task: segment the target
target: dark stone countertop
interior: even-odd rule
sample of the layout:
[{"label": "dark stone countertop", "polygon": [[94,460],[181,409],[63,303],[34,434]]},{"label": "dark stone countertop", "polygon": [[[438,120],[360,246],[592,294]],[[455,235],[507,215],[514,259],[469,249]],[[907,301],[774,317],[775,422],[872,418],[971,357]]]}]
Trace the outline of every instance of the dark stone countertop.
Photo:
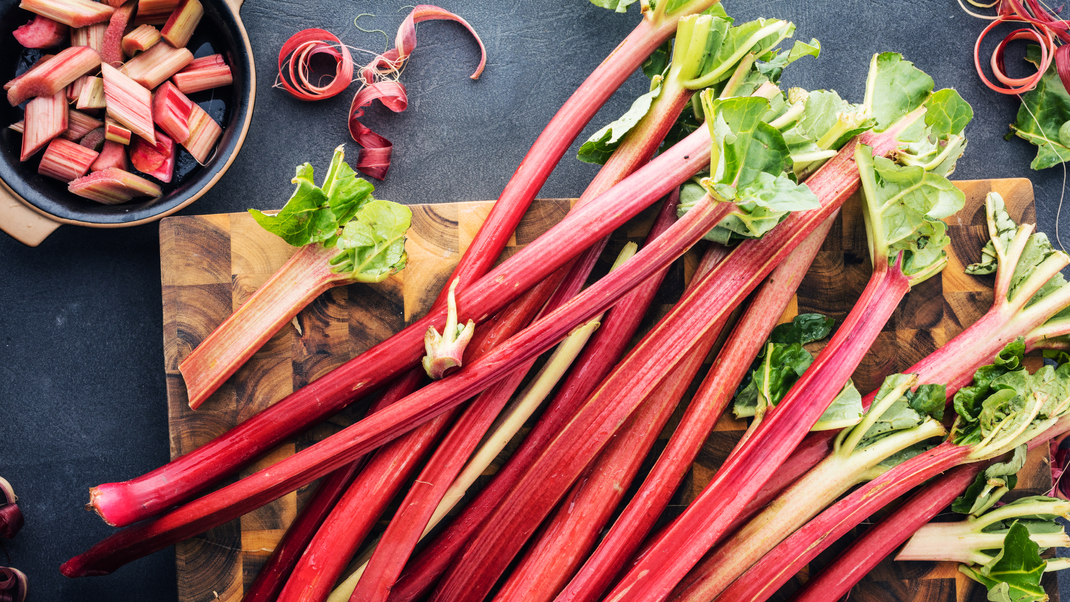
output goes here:
[{"label": "dark stone countertop", "polygon": [[[113,530],[82,508],[90,485],[133,477],[168,461],[168,444],[163,366],[158,225],[150,224],[122,229],[95,229],[63,225],[35,249],[0,234],[0,472],[19,492],[27,523],[23,533],[0,549],[0,564],[17,566],[30,575],[32,601],[171,600],[176,598],[174,554],[168,550],[140,560],[107,577],[70,580],[59,575],[58,566]],[[637,11],[617,15],[578,0],[556,2],[443,0],[442,5],[469,20],[487,44],[488,68],[477,83],[467,77],[476,64],[476,47],[459,25],[432,21],[419,25],[419,44],[402,77],[411,98],[408,111],[397,116],[377,107],[369,111],[368,124],[395,143],[395,161],[385,181],[377,185],[377,196],[409,204],[494,199],[550,116],[580,82],[637,22]],[[798,39],[818,38],[823,46],[821,59],[802,61],[785,76],[787,85],[835,89],[848,100],[861,101],[869,58],[878,51],[899,51],[934,78],[938,87],[955,87],[973,106],[976,115],[967,132],[971,141],[954,177],[962,179],[1028,177],[1035,183],[1039,228],[1054,237],[1065,174],[1061,166],[1038,173],[1028,167],[1035,150],[1020,139],[1003,140],[1019,101],[992,93],[980,84],[972,62],[973,42],[985,23],[966,16],[954,0],[885,2],[868,0],[760,1],[725,3],[736,18],[777,17],[795,21]],[[408,10],[403,2],[357,2],[248,0],[240,13],[252,39],[258,80],[255,114],[244,148],[222,181],[182,214],[206,214],[281,207],[290,193],[293,168],[304,161],[325,167],[336,145],[350,142],[345,116],[355,88],[329,101],[305,104],[274,88],[277,52],[288,36],[301,29],[318,26],[334,33],[350,46],[382,51],[387,41],[383,34],[359,31],[353,19],[363,28],[394,32]],[[595,170],[568,155],[540,196],[578,196]],[[586,130],[586,135],[623,112],[647,84],[636,75]],[[356,54],[358,64],[371,55]]]}]

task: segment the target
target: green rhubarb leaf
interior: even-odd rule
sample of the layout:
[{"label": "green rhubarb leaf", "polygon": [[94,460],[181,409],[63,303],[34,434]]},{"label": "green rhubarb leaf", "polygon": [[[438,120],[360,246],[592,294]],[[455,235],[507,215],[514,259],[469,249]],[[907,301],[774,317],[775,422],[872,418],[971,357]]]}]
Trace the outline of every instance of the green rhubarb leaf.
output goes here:
[{"label": "green rhubarb leaf", "polygon": [[1020,97],[1022,102],[1015,123],[1010,126],[1012,133],[1037,147],[1037,154],[1030,166],[1035,170],[1042,170],[1066,161],[1070,158],[1070,135],[1063,134],[1068,130],[1063,126],[1070,121],[1070,96],[1061,82],[1054,61],[1034,88]]},{"label": "green rhubarb leaf", "polygon": [[813,39],[809,42],[796,41],[789,52],[774,51],[771,56],[765,57],[755,65],[758,72],[768,80],[774,83],[778,81],[785,67],[798,60],[808,56],[816,58],[820,56],[821,45],[817,39]]},{"label": "green rhubarb leaf", "polygon": [[902,374],[893,374],[884,379],[870,408],[870,412],[880,412],[866,419],[872,423],[862,436],[856,449],[864,447],[890,433],[916,427],[929,417],[927,410],[934,410],[932,400],[940,395],[939,389],[923,389],[921,395],[913,398],[907,394],[902,394],[895,401],[888,404],[886,398],[896,390],[900,390],[912,380],[914,376]]},{"label": "green rhubarb leaf", "polygon": [[822,340],[829,336],[835,324],[833,319],[823,315],[814,313],[807,313],[795,316],[792,321],[778,325],[770,332],[769,341],[775,344],[786,344],[797,343],[803,345]]},{"label": "green rhubarb leaf", "polygon": [[934,85],[932,78],[896,53],[880,53],[873,58],[868,79],[864,104],[870,117],[876,120],[875,131],[884,131],[909,113],[923,104],[932,92]]},{"label": "green rhubarb leaf", "polygon": [[672,40],[669,40],[660,46],[642,63],[641,67],[642,71],[647,78],[652,80],[656,77],[660,77],[664,76],[670,63],[670,59],[672,48]]},{"label": "green rhubarb leaf", "polygon": [[952,173],[966,146],[966,138],[961,134],[973,115],[972,107],[954,90],[945,89],[933,93],[925,103],[926,110],[924,121],[915,122],[900,135],[899,140],[905,144],[897,153],[897,161],[904,165],[919,166],[932,173],[947,176]]},{"label": "green rhubarb leaf", "polygon": [[358,177],[356,173],[344,160],[344,155],[340,152],[335,152],[331,166],[321,188],[328,197],[328,206],[333,216],[336,226],[349,222],[361,207],[373,199],[372,194],[375,188],[370,182]]},{"label": "green rhubarb leaf", "polygon": [[[1053,247],[1045,234],[1040,231],[1030,236],[1026,243],[1012,277],[1008,296],[1013,299],[1019,290],[1033,274],[1034,269],[1051,256],[1059,252]],[[1066,285],[1065,279],[1061,273],[1057,273],[1043,284],[1026,305],[1027,308]]]},{"label": "green rhubarb leaf", "polygon": [[1018,226],[1006,211],[1005,203],[999,193],[991,192],[986,195],[986,212],[990,239],[983,248],[981,260],[966,267],[965,273],[975,275],[983,275],[995,273],[999,267],[1000,259],[1004,257],[1018,230]]},{"label": "green rhubarb leaf", "polygon": [[789,155],[782,134],[763,120],[769,108],[769,101],[759,97],[716,99],[705,90],[701,95],[704,113],[714,142],[711,154],[711,184],[705,187],[713,194],[720,194],[711,189],[718,185],[738,189],[746,186],[757,179],[760,172],[777,176],[787,171],[791,166]]},{"label": "green rhubarb leaf", "polygon": [[834,91],[818,90],[807,93],[804,111],[792,129],[784,134],[789,142],[793,156],[818,150],[837,150],[850,139],[874,126],[876,122],[866,116],[863,105],[851,104],[844,100]]},{"label": "green rhubarb leaf", "polygon": [[732,212],[721,221],[703,238],[728,246],[748,238],[759,238],[780,223],[790,212],[814,209],[820,207],[820,202],[809,188],[795,182],[785,175],[774,176],[764,172],[758,174],[756,179],[741,190],[735,191],[735,202],[739,210]]},{"label": "green rhubarb leaf", "polygon": [[932,94],[925,102],[926,109],[925,122],[929,129],[929,135],[939,140],[946,139],[951,136],[961,134],[973,117],[972,107],[961,96],[957,91],[950,89],[942,89]]},{"label": "green rhubarb leaf", "polygon": [[856,425],[861,421],[864,414],[861,394],[850,379],[832,401],[811,429],[813,431],[837,430]]},{"label": "green rhubarb leaf", "polygon": [[578,152],[578,158],[584,162],[602,165],[606,162],[620,144],[626,134],[647,115],[654,101],[659,95],[663,87],[658,81],[651,91],[637,98],[626,113],[615,121],[602,128],[590,137],[580,148]]},{"label": "green rhubarb leaf", "polygon": [[327,233],[333,235],[337,228],[329,227],[335,223],[333,213],[323,211],[328,201],[327,195],[313,182],[313,167],[307,162],[297,168],[295,177],[291,180],[297,187],[284,207],[276,214],[270,215],[252,208],[250,212],[259,225],[268,231],[280,237],[292,246],[299,247],[314,242],[320,242],[328,238]]},{"label": "green rhubarb leaf", "polygon": [[1018,446],[1014,451],[1012,458],[1005,462],[996,462],[987,467],[966,490],[963,495],[956,498],[951,507],[952,511],[959,513],[977,516],[989,509],[1007,492],[1015,487],[1017,483],[1017,474],[1024,465],[1027,457],[1025,446]]},{"label": "green rhubarb leaf", "polygon": [[918,166],[901,166],[884,157],[873,157],[868,148],[860,146],[856,158],[862,182],[863,209],[873,266],[895,262],[902,252],[901,270],[914,284],[938,272],[946,262],[946,254],[943,249],[951,242],[946,235],[946,226],[936,221],[954,213],[964,206],[965,195],[943,176],[930,173]]},{"label": "green rhubarb leaf", "polygon": [[387,201],[373,200],[359,210],[353,220],[344,227],[337,245],[341,253],[331,261],[337,271],[350,273],[353,280],[361,282],[379,282],[404,268],[407,260],[405,249],[405,235],[411,223],[411,212],[407,207]]},{"label": "green rhubarb leaf", "polygon": [[920,414],[929,416],[938,421],[942,420],[947,399],[946,385],[940,384],[921,384],[915,390],[909,391],[905,395],[907,402],[911,408]]},{"label": "green rhubarb leaf", "polygon": [[1003,547],[991,562],[977,569],[968,567],[960,567],[960,571],[989,589],[989,600],[1001,602],[1047,601],[1047,595],[1040,583],[1047,562],[1040,557],[1039,546],[1031,540],[1028,528],[1017,523],[1008,530]]}]

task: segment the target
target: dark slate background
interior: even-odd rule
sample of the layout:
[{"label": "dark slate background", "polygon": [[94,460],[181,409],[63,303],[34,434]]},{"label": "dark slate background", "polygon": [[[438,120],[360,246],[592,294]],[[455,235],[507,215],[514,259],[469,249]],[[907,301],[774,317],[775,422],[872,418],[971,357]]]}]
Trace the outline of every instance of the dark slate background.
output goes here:
[{"label": "dark slate background", "polygon": [[[83,507],[90,485],[133,477],[168,461],[162,344],[160,267],[157,224],[123,229],[61,227],[37,248],[29,248],[0,233],[0,471],[15,486],[28,523],[22,533],[0,551],[0,561],[29,573],[33,601],[169,600],[176,599],[174,556],[170,549],[136,562],[107,577],[69,580],[59,575],[58,566],[112,531]],[[637,22],[637,11],[617,15],[580,0],[492,2],[441,0],[441,5],[468,19],[487,43],[488,67],[478,83],[467,78],[476,64],[476,47],[460,26],[442,21],[420,24],[417,48],[402,77],[411,98],[408,112],[398,115],[371,109],[367,123],[397,144],[394,163],[386,180],[378,185],[377,196],[407,204],[495,199],[535,137],[567,96]],[[798,63],[784,80],[788,85],[835,89],[848,99],[861,101],[868,58],[877,51],[898,51],[934,77],[939,87],[955,87],[974,106],[975,118],[967,131],[971,143],[954,176],[961,179],[1027,177],[1034,181],[1040,229],[1054,238],[1066,173],[1060,166],[1037,174],[1028,167],[1034,150],[1021,140],[1003,140],[1017,111],[1017,99],[991,93],[979,83],[972,61],[973,42],[985,23],[965,15],[954,0],[825,0],[781,2],[750,0],[724,3],[736,18],[777,17],[795,21],[798,39],[818,38],[823,45],[822,58]],[[278,49],[290,34],[310,26],[327,29],[352,46],[381,52],[387,46],[384,34],[360,32],[354,18],[362,28],[394,32],[408,10],[402,1],[248,0],[240,14],[251,36],[257,70],[257,97],[252,126],[242,152],[217,186],[183,213],[202,214],[280,208],[288,196],[294,167],[305,161],[325,167],[335,146],[349,141],[345,116],[353,91],[320,103],[301,103],[273,86]],[[578,196],[595,170],[568,156],[541,192],[546,197]],[[624,111],[647,84],[635,76],[586,130],[588,134]],[[15,2],[1,0],[4,11]]]}]

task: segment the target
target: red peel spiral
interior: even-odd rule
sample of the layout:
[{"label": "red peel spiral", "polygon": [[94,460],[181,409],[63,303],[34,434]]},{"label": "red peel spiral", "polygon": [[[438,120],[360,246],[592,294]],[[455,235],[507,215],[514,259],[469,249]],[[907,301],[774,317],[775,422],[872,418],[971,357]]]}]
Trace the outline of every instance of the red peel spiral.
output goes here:
[{"label": "red peel spiral", "polygon": [[[312,28],[300,31],[289,38],[281,48],[278,61],[281,87],[298,99],[309,101],[331,98],[344,91],[352,81],[354,64],[349,50],[336,36],[324,30]],[[322,86],[314,84],[310,79],[310,64],[313,58],[324,55],[335,62],[335,71],[330,83]]]}]

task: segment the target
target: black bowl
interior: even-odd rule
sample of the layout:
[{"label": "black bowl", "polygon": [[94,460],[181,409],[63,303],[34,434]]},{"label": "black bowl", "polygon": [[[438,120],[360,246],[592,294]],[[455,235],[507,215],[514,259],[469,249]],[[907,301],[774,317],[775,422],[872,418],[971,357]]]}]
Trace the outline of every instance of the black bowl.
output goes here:
[{"label": "black bowl", "polygon": [[[182,148],[176,158],[176,172],[172,183],[162,186],[164,194],[156,199],[135,199],[120,205],[101,204],[70,193],[64,183],[37,174],[40,155],[24,163],[19,160],[21,135],[6,127],[22,118],[22,108],[9,106],[5,99],[0,98],[0,184],[0,228],[27,244],[35,245],[62,223],[93,227],[126,227],[153,221],[175,212],[196,200],[214,185],[231,164],[243,142],[250,124],[255,94],[255,72],[249,38],[238,14],[242,0],[202,0],[205,14],[188,46],[195,56],[222,53],[231,69],[235,81],[229,86],[201,92],[189,96],[224,127],[213,155],[201,166]],[[23,50],[11,33],[32,18],[33,14],[18,8],[18,0],[0,0],[0,82],[7,82],[39,56],[41,52]],[[5,192],[17,202],[7,202]]]}]

